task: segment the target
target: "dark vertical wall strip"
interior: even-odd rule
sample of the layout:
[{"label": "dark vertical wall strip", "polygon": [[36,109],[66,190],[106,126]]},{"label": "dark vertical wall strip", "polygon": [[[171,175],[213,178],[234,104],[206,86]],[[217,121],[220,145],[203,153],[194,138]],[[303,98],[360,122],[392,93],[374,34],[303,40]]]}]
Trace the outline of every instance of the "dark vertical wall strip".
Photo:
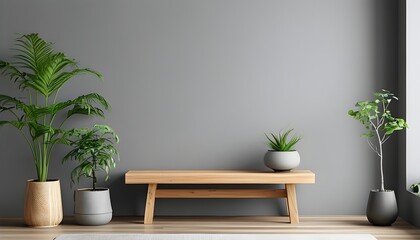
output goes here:
[{"label": "dark vertical wall strip", "polygon": [[[398,164],[398,201],[400,217],[404,219],[418,227],[420,227],[420,205],[420,198],[409,192],[407,188],[412,182],[407,183],[407,160],[408,162],[406,151],[406,133],[400,133],[398,140],[399,159]],[[398,35],[399,39],[398,43],[399,51],[398,58],[399,62],[398,66],[399,84],[399,92],[400,96],[405,96],[407,91],[406,57],[407,50],[406,45],[407,38],[406,40],[407,12],[406,13],[407,5],[407,0],[398,1],[399,7],[399,14],[398,18],[399,24]],[[402,97],[399,111],[401,115],[405,116],[407,114],[406,109],[406,98]]]}]

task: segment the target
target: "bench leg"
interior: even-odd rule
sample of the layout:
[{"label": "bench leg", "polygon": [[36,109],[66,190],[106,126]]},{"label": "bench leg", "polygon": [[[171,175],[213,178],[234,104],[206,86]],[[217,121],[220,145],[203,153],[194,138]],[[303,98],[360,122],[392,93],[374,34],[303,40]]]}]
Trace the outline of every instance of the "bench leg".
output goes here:
[{"label": "bench leg", "polygon": [[155,199],[156,194],[157,184],[149,184],[148,187],[148,191],[147,195],[145,211],[144,220],[144,224],[152,224],[153,222],[154,213]]},{"label": "bench leg", "polygon": [[299,223],[298,209],[297,204],[296,194],[295,185],[293,184],[287,184],[285,185],[287,196],[287,203],[290,221],[291,224],[295,224]]}]

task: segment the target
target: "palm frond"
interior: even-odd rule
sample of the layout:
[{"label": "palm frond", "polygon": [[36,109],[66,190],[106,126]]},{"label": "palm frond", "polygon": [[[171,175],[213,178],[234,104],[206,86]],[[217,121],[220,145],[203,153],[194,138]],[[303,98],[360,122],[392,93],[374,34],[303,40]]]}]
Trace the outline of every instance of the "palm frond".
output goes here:
[{"label": "palm frond", "polygon": [[0,121],[0,127],[6,125],[10,125],[18,129],[22,129],[26,124],[26,122],[22,121]]},{"label": "palm frond", "polygon": [[50,95],[59,89],[70,79],[77,75],[85,73],[93,74],[99,78],[100,79],[103,77],[97,72],[90,69],[84,68],[86,69],[76,69],[70,72],[63,72],[57,75],[53,78],[49,80],[49,93]]},{"label": "palm frond", "polygon": [[21,80],[19,81],[25,80],[26,74],[23,72],[19,71],[19,69],[9,63],[2,61],[0,61],[0,69],[2,74],[6,76],[9,76],[10,80],[15,81],[15,82]]},{"label": "palm frond", "polygon": [[16,50],[21,53],[15,56],[18,60],[21,60],[16,63],[22,67],[23,67],[33,71],[34,74],[38,74],[41,69],[43,69],[45,64],[48,60],[53,52],[52,44],[47,42],[39,37],[37,33],[32,33],[34,34],[30,34],[24,35],[17,39],[17,46]]},{"label": "palm frond", "polygon": [[[67,58],[64,53],[54,51],[52,44],[47,42],[34,33],[34,34],[23,35],[23,36],[17,39],[17,47],[14,49],[19,53],[13,57],[19,61],[13,64],[8,63],[4,61],[0,62],[0,70],[2,70],[3,74],[7,75],[13,80],[18,82],[21,89],[31,88],[39,92],[44,96],[50,96],[58,90],[70,79],[79,74],[85,73],[92,74],[101,79],[102,78],[101,74],[93,70],[85,68],[81,70],[77,68],[67,72],[64,69],[77,66],[75,60]],[[27,71],[20,71],[19,68],[20,68]]]},{"label": "palm frond", "polygon": [[[73,101],[74,105],[74,107],[68,111],[67,116],[67,118],[77,114],[88,115],[94,115],[102,117],[104,117],[104,113],[101,107],[103,107],[105,110],[109,110],[110,106],[108,102],[106,101],[104,97],[96,93],[89,93],[91,94],[84,95],[77,98]],[[99,105],[100,107],[96,107],[95,105]]]},{"label": "palm frond", "polygon": [[53,135],[55,131],[55,129],[49,126],[38,123],[34,121],[31,121],[27,123],[30,128],[30,133],[32,137],[33,141],[34,140],[44,135],[44,134],[48,134]]}]

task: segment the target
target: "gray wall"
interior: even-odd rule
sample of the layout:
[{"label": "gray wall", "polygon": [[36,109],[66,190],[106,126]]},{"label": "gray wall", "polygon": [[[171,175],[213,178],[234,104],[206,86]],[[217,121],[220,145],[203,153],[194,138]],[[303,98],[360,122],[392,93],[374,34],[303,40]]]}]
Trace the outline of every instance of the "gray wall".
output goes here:
[{"label": "gray wall", "polygon": [[[108,98],[114,108],[106,120],[121,136],[121,161],[108,182],[102,185],[111,187],[114,210],[117,215],[143,215],[145,186],[124,186],[124,173],[130,169],[265,169],[262,158],[266,150],[264,133],[290,127],[304,137],[298,148],[302,158],[301,169],[312,169],[317,175],[317,185],[298,186],[300,214],[364,214],[369,189],[378,187],[378,161],[360,135],[362,127],[347,115],[347,110],[358,100],[370,98],[372,92],[384,88],[396,91],[397,25],[396,0],[282,0],[230,0],[198,1],[78,0],[71,1],[43,0],[38,1],[2,0],[0,4],[0,55],[2,59],[9,59],[14,38],[20,33],[38,32],[46,39],[56,43],[55,48],[78,60],[82,66],[90,67],[103,73],[106,80],[102,83],[90,78],[76,79],[64,87],[61,98],[69,98],[91,91],[98,91]],[[0,216],[18,216],[22,214],[25,180],[35,177],[34,167],[24,142],[12,128],[2,128],[0,134],[0,186],[2,193],[0,200]],[[276,200],[158,200],[156,214],[161,215],[204,215],[223,214],[227,215],[274,214],[284,210],[284,204]],[[69,174],[72,164],[60,165],[60,159],[66,149],[61,148],[56,150],[49,177],[61,179],[65,215],[72,215],[72,190],[69,185]],[[394,188],[396,181],[395,162],[387,165],[387,188]],[[0,93],[17,94],[16,88],[4,78],[0,80]],[[79,118],[67,126],[88,126],[94,121]],[[396,156],[395,140],[388,142],[389,160]]]}]

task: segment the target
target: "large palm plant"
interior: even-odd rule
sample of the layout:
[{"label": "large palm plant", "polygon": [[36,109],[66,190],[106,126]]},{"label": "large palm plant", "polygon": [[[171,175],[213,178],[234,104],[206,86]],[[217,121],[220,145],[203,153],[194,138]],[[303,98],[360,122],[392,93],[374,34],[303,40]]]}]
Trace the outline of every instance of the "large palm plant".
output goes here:
[{"label": "large palm plant", "polygon": [[[85,68],[77,68],[75,60],[70,59],[63,53],[54,51],[51,44],[40,38],[38,34],[34,33],[18,37],[15,50],[14,62],[0,61],[0,69],[1,73],[17,83],[20,89],[27,97],[22,99],[5,95],[0,95],[0,112],[9,113],[10,119],[0,121],[0,125],[10,125],[16,128],[25,139],[32,153],[39,181],[48,181],[48,171],[52,153],[54,146],[62,140],[61,136],[65,132],[62,128],[64,123],[70,118],[76,114],[103,116],[103,109],[108,110],[110,106],[102,96],[96,93],[91,93],[80,96],[72,100],[57,102],[57,97],[64,84],[75,76],[84,73],[91,74],[101,79],[102,77],[98,72]],[[64,114],[59,123],[56,118],[60,113]]]}]

